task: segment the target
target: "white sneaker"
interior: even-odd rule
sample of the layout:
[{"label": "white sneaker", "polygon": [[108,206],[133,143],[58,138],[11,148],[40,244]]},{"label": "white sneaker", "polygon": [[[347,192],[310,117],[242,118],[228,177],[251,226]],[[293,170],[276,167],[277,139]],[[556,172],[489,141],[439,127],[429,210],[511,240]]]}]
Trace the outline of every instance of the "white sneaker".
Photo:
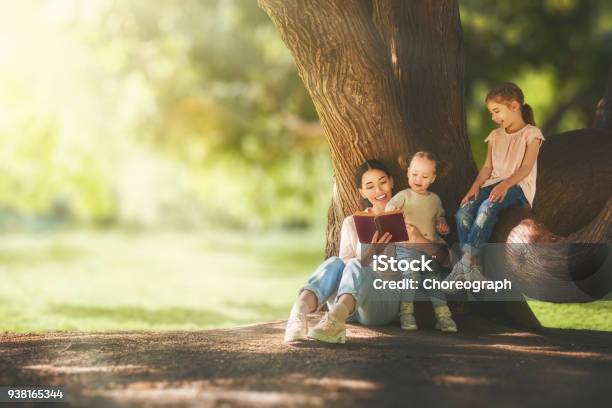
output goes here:
[{"label": "white sneaker", "polygon": [[303,313],[297,313],[291,315],[288,320],[285,332],[284,341],[286,343],[301,340],[307,340],[308,322],[307,315]]},{"label": "white sneaker", "polygon": [[308,337],[317,340],[329,343],[345,343],[346,337],[346,327],[345,323],[335,319],[328,313],[326,313],[316,326],[311,329],[308,333]]},{"label": "white sneaker", "polygon": [[456,324],[452,318],[450,310],[447,306],[442,306],[434,308],[434,312],[436,317],[435,329],[440,330],[443,332],[457,332],[457,328]]},{"label": "white sneaker", "polygon": [[415,318],[413,314],[411,313],[401,313],[400,315],[400,319],[401,329],[404,330],[411,331],[418,330],[418,326]]},{"label": "white sneaker", "polygon": [[472,282],[477,281],[485,281],[487,280],[482,273],[479,265],[473,265],[469,267],[469,271],[465,274],[465,280],[472,281]]},{"label": "white sneaker", "polygon": [[[452,270],[449,274],[444,280],[446,282],[465,281],[470,270],[470,266],[465,263],[461,260],[454,265]],[[447,289],[443,290],[443,292],[449,294],[454,294],[459,290],[452,285]]]},{"label": "white sneaker", "polygon": [[452,318],[448,317],[441,317],[439,318],[438,318],[435,325],[435,329],[439,330],[443,332],[457,332],[457,328],[456,324]]}]

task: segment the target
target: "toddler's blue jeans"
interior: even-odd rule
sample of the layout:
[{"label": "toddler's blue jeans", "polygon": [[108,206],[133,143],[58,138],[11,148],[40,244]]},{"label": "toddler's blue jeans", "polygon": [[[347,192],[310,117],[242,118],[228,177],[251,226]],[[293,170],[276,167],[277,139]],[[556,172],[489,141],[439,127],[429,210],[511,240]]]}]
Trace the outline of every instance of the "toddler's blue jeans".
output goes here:
[{"label": "toddler's blue jeans", "polygon": [[[404,290],[401,296],[402,302],[412,302],[416,300],[430,300],[434,308],[447,305],[445,294],[439,289],[435,289],[433,284],[430,289],[425,289],[425,279],[440,281],[441,272],[448,272],[435,261],[430,264],[432,270],[420,271],[408,271],[403,273],[403,278],[407,278],[417,282],[418,290]],[[416,248],[405,247],[399,244],[396,248],[396,258],[399,260],[404,259],[408,260],[413,259],[418,259],[423,255],[428,259],[432,259],[430,255]],[[416,295],[421,293],[425,296],[418,296]]]}]

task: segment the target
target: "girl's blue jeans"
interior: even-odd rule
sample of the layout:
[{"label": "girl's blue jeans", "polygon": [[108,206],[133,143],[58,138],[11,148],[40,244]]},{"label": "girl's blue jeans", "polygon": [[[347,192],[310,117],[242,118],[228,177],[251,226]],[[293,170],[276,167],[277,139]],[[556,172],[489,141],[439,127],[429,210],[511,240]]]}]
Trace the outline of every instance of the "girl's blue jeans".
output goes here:
[{"label": "girl's blue jeans", "polygon": [[462,252],[477,256],[483,244],[487,243],[498,220],[499,213],[503,210],[515,204],[529,204],[521,188],[517,185],[510,188],[502,201],[492,202],[488,198],[492,190],[499,183],[479,189],[477,198],[459,208],[455,216],[461,248]]}]

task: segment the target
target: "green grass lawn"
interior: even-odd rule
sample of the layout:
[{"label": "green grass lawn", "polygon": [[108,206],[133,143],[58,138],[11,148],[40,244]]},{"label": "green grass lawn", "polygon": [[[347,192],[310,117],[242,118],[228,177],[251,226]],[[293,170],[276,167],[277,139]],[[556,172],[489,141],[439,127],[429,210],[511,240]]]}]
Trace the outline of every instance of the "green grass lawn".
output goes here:
[{"label": "green grass lawn", "polygon": [[612,301],[609,300],[578,304],[553,304],[545,302],[535,301],[530,301],[529,303],[538,318],[544,326],[549,327],[572,329],[586,329],[593,330],[612,331]]},{"label": "green grass lawn", "polygon": [[[107,330],[186,330],[230,326],[286,317],[299,288],[322,259],[324,232],[320,230],[292,232],[157,232],[135,233],[116,231],[76,231],[47,234],[10,234],[0,237],[0,331],[21,332],[56,330],[102,331]],[[543,324],[552,327],[612,330],[612,302],[557,305],[540,302],[530,302]]]}]

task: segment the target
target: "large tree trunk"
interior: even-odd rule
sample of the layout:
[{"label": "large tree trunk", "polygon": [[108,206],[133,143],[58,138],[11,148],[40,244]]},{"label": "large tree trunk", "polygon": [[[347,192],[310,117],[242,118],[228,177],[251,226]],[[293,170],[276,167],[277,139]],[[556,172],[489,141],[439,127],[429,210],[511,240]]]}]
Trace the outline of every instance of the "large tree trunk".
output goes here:
[{"label": "large tree trunk", "polygon": [[330,147],[335,179],[332,204],[329,211],[327,247],[327,254],[337,253],[340,226],[344,217],[359,209],[359,197],[354,180],[354,171],[364,160],[376,158],[390,164],[394,178],[398,181],[403,180],[399,167],[395,165],[398,154],[415,147],[407,133],[401,110],[400,97],[390,63],[390,58],[363,1],[351,0],[336,1],[318,0],[260,0],[259,4],[267,12],[278,28],[282,38],[294,56],[299,74],[312,98]]},{"label": "large tree trunk", "polygon": [[[398,188],[405,188],[405,175],[400,173],[396,163],[398,154],[423,149],[432,150],[451,166],[451,172],[436,183],[434,190],[441,195],[451,222],[460,199],[474,178],[476,171],[466,132],[464,107],[462,34],[457,0],[426,1],[378,0],[259,0],[260,6],[268,13],[294,57],[299,73],[315,105],[330,147],[335,177],[333,200],[329,213],[327,255],[336,254],[341,221],[360,207],[353,177],[356,167],[367,158],[378,158],[389,164]],[[564,173],[547,174],[545,169],[538,179],[537,215],[558,226],[559,233],[573,232],[583,227],[599,213],[599,221],[595,221],[590,231],[609,231],[609,215],[603,207],[609,196],[609,188],[588,198],[586,208],[576,205],[585,183],[576,186],[575,194],[562,195],[570,204],[560,211],[570,222],[560,222],[554,212],[558,205],[557,196],[561,190],[550,188]],[[499,242],[520,238],[525,242],[547,242],[532,240],[534,228],[522,236],[518,231],[526,225],[542,225],[529,210],[513,208],[503,216],[494,238]],[[504,315],[525,326],[536,327],[540,324],[524,302],[496,302],[495,306],[475,304],[473,309],[480,312],[491,311],[498,315]],[[555,149],[563,143],[560,138],[545,142],[539,167],[551,165],[554,160],[566,161],[567,153],[558,154]],[[583,152],[573,163],[580,174],[590,171],[579,166],[592,145],[576,139]],[[524,280],[535,286],[546,281],[546,277],[528,275]],[[539,238],[561,239],[541,226]],[[601,184],[608,181],[607,176],[593,185],[591,189],[602,189]],[[593,161],[593,166],[604,166],[606,162]],[[547,150],[556,158],[547,160]]]},{"label": "large tree trunk", "polygon": [[[435,190],[452,207],[448,209],[451,216],[475,174],[475,167],[465,129],[463,98],[463,70],[461,29],[456,0],[446,1],[435,7],[423,0],[409,3],[414,5],[408,8],[403,1],[377,1],[373,3],[364,0],[308,1],[260,0],[259,5],[269,14],[294,57],[300,75],[313,100],[330,146],[335,178],[332,204],[330,208],[326,255],[337,253],[341,221],[360,207],[353,178],[356,167],[366,159],[377,158],[390,165],[398,190],[406,186],[406,177],[396,165],[398,155],[425,148],[436,152],[453,170],[438,181]],[[394,18],[411,23],[399,25]]]},{"label": "large tree trunk", "polygon": [[448,212],[454,214],[461,199],[475,178],[476,170],[467,135],[464,106],[464,73],[463,36],[457,0],[441,0],[433,2],[426,0],[373,0],[373,17],[389,53],[400,91],[403,113],[412,138],[419,149],[433,151],[445,162],[451,165],[451,172],[437,180],[432,189],[439,194]]}]

